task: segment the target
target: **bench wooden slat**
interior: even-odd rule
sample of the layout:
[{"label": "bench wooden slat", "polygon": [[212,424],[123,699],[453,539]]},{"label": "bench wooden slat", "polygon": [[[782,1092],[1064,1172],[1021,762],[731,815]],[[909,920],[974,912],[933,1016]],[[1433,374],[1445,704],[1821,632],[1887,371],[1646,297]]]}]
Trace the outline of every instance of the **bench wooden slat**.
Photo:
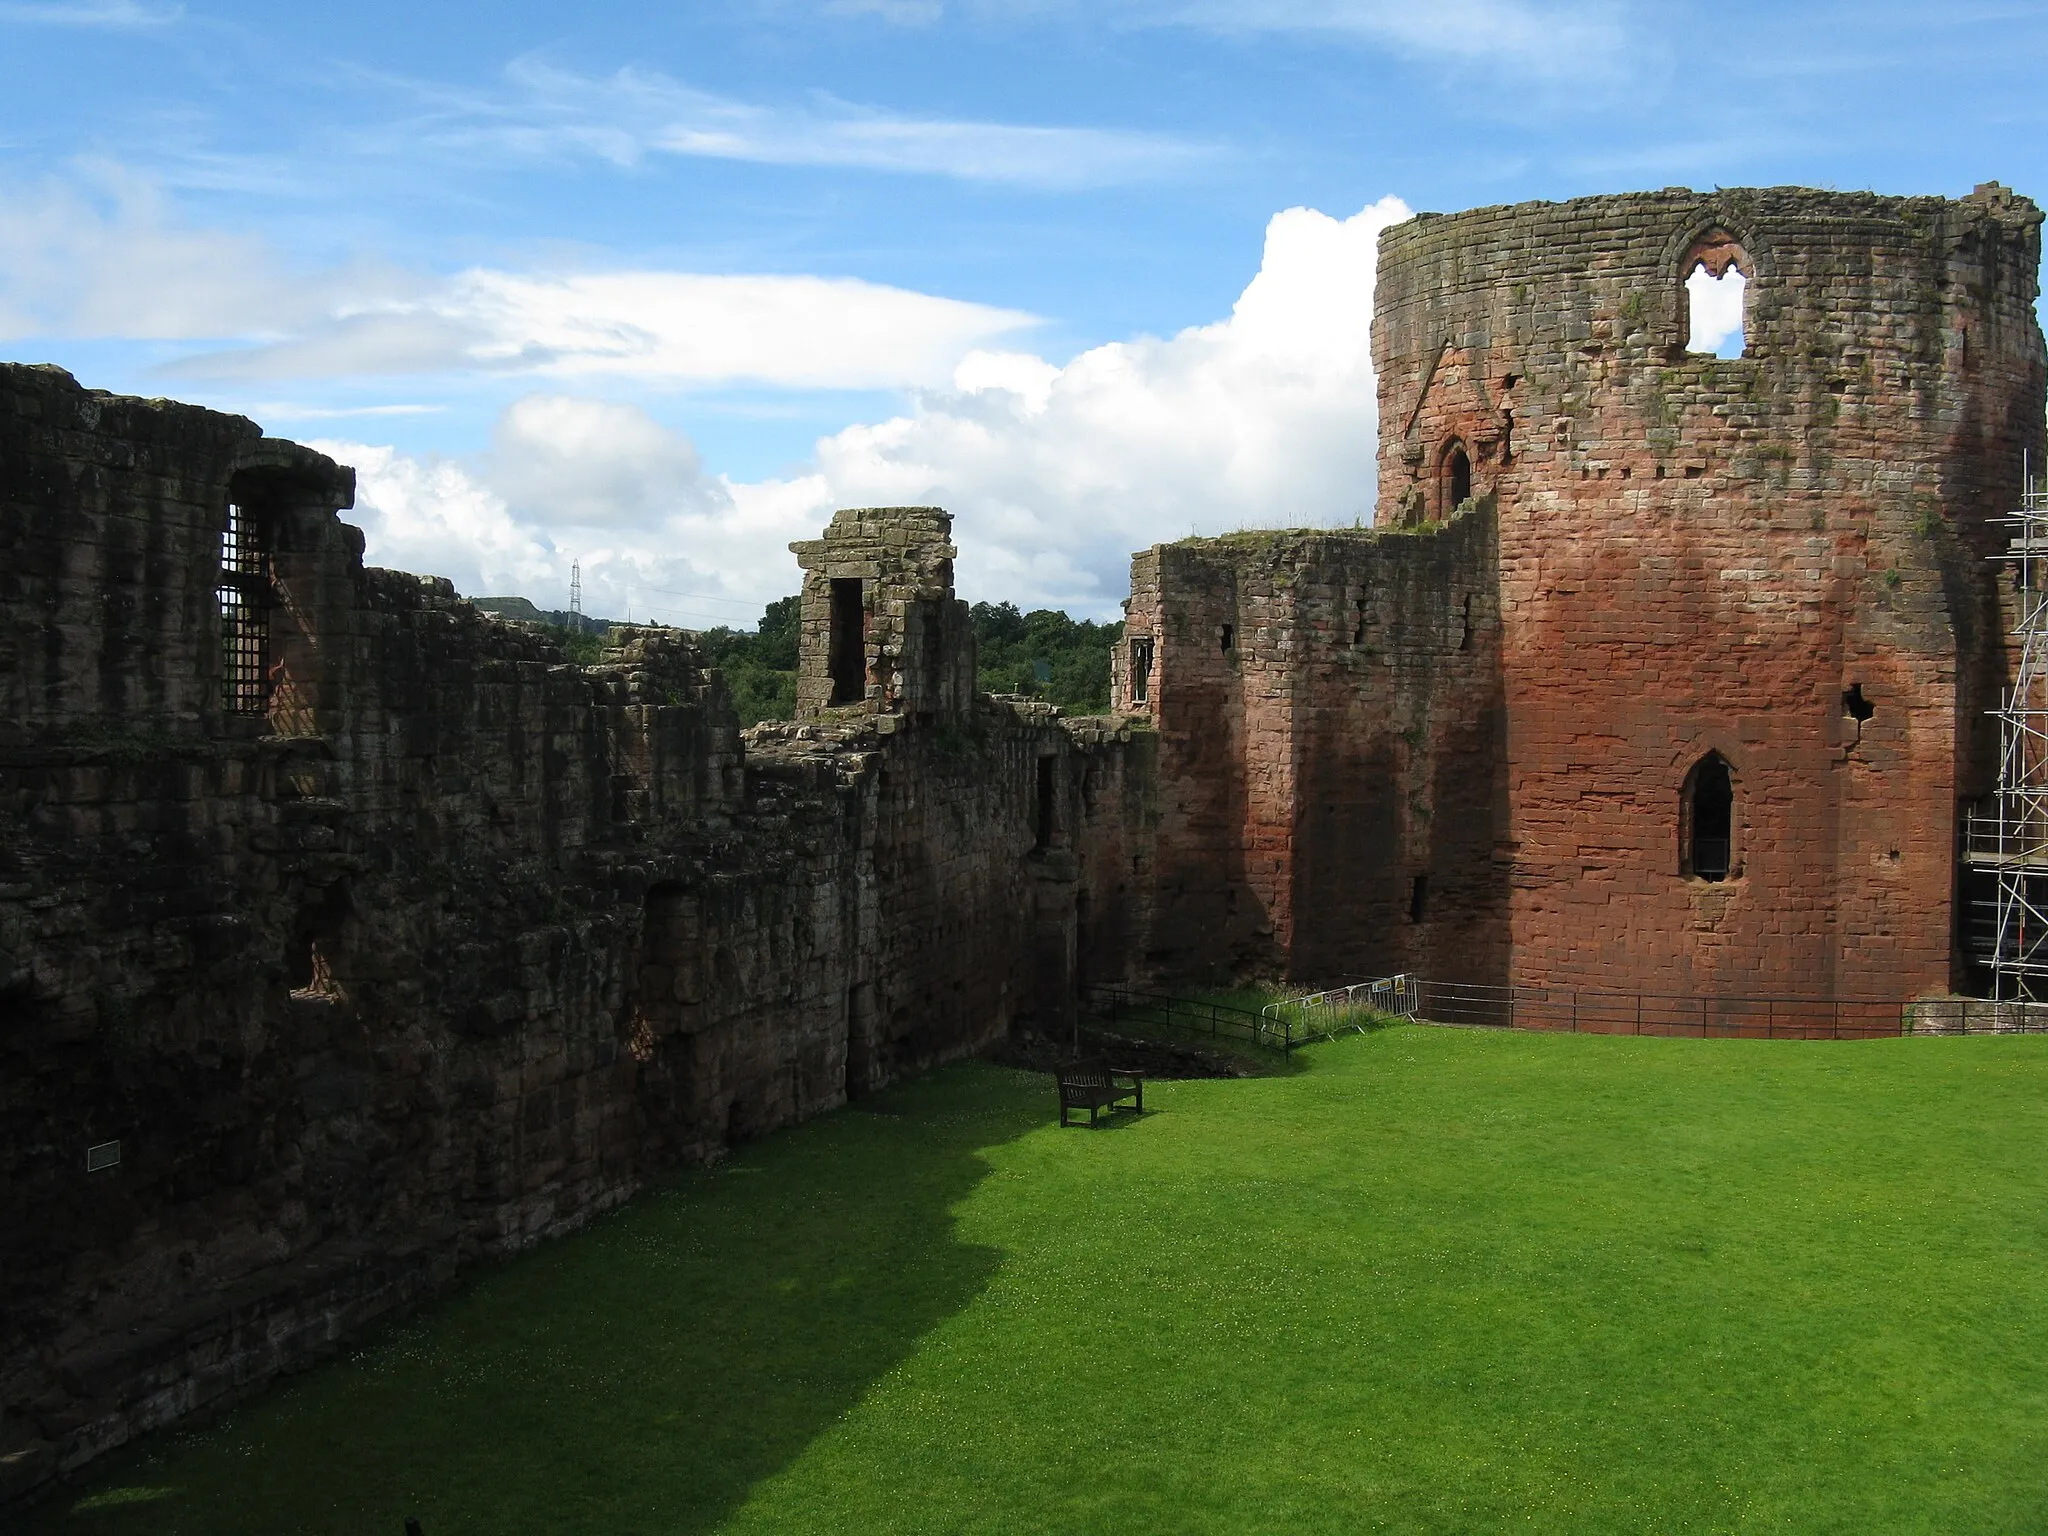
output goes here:
[{"label": "bench wooden slat", "polygon": [[1095,1126],[1100,1110],[1113,1110],[1127,1101],[1134,1112],[1142,1113],[1142,1075],[1116,1071],[1101,1061],[1082,1061],[1060,1069],[1058,1079],[1062,1127],[1070,1124],[1070,1110],[1086,1109],[1089,1114],[1088,1125]]}]

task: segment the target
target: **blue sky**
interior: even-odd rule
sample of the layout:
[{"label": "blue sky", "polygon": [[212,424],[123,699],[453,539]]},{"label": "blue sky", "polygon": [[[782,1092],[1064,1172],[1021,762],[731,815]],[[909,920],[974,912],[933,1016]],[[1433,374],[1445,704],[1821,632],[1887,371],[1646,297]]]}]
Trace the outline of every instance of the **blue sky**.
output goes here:
[{"label": "blue sky", "polygon": [[1373,416],[1364,337],[1376,230],[1405,212],[1648,187],[1784,183],[1958,195],[1991,177],[2040,196],[2048,6],[1321,0],[737,0],[730,4],[244,6],[196,0],[0,0],[0,356],[64,364],[90,385],[233,408],[357,463],[372,559],[559,604],[579,558],[590,609],[696,624],[746,618],[795,580],[784,546],[848,501],[939,500],[957,512],[963,592],[1113,614],[1130,549],[1199,529],[1370,520]]}]

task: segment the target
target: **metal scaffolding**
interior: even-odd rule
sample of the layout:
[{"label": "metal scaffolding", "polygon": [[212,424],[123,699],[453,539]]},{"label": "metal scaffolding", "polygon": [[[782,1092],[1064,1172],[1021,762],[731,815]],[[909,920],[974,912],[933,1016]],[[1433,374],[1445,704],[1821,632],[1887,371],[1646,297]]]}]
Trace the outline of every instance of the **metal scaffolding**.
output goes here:
[{"label": "metal scaffolding", "polygon": [[2011,574],[2013,681],[1998,710],[2001,749],[1998,789],[1992,802],[1970,813],[1965,829],[1965,861],[1995,878],[1993,935],[1987,958],[1992,973],[1994,998],[2009,1001],[2048,1000],[2048,492],[2037,489],[2029,475],[2019,511],[2005,520],[2014,532],[2004,560]]}]

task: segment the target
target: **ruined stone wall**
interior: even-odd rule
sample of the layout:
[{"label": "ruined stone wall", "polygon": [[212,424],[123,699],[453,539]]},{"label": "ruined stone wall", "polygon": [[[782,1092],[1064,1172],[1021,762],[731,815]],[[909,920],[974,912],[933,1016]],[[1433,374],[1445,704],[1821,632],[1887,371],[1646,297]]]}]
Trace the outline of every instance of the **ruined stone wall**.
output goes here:
[{"label": "ruined stone wall", "polygon": [[[1447,450],[1469,443],[1476,489],[1499,503],[1509,804],[1500,854],[1511,889],[1517,979],[1684,991],[1909,997],[1954,983],[1955,803],[1991,785],[1996,747],[1987,721],[2004,665],[1989,521],[2016,503],[2024,454],[2042,454],[2043,344],[2034,318],[2040,213],[1995,186],[1961,202],[1784,189],[1639,195],[1421,217],[1383,236],[1374,335],[1380,390],[1382,508],[1398,519],[1439,515]],[[1735,782],[1734,867],[1725,881],[1688,878],[1682,845],[1686,777],[1709,750],[1727,759]],[[1747,272],[1747,352],[1732,360],[1689,353],[1683,280],[1702,260]]]},{"label": "ruined stone wall", "polygon": [[[1256,974],[1316,982],[1453,966],[1490,980],[1505,973],[1505,905],[1490,858],[1501,795],[1497,565],[1491,509],[1482,507],[1441,528],[1399,533],[1353,531],[1246,534],[1160,546],[1133,558],[1133,592],[1115,681],[1118,708],[1146,716],[1158,730],[1160,819],[1151,873],[1148,967],[1168,979]],[[1131,657],[1153,656],[1146,700],[1137,700]]]},{"label": "ruined stone wall", "polygon": [[[438,580],[362,568],[360,535],[334,516],[352,495],[350,472],[233,417],[88,393],[56,369],[0,367],[0,619],[7,711],[0,723],[0,1253],[0,1497],[37,1485],[134,1434],[232,1399],[441,1285],[466,1262],[573,1227],[658,1173],[988,1042],[1018,1022],[1060,1028],[1073,1003],[1084,784],[1122,782],[1129,731],[964,695],[944,671],[937,709],[909,712],[883,693],[830,720],[738,731],[721,685],[681,631],[617,630],[601,665],[570,666],[543,634],[483,617]],[[257,709],[237,713],[221,625],[222,539],[231,501],[262,557],[247,585],[266,613]],[[955,608],[944,571],[919,598],[945,623]],[[1143,795],[1116,794],[1093,820],[1142,813]],[[119,1164],[88,1173],[86,1148],[117,1140]]]},{"label": "ruined stone wall", "polygon": [[[1957,930],[1956,807],[1995,782],[1994,706],[2007,668],[2006,621],[1992,564],[2026,459],[2043,462],[2043,341],[2035,320],[2040,212],[1994,185],[1958,202],[1783,190],[1660,193],[1421,216],[1382,235],[1375,317],[1382,534],[1242,535],[1166,546],[1135,556],[1127,643],[1115,660],[1117,708],[1157,723],[1160,813],[1148,964],[1161,976],[1276,973],[1317,980],[1407,968],[1451,979],[1680,992],[1905,998],[1969,982]],[[1725,359],[1691,353],[1684,279],[1699,264],[1748,276],[1745,356]],[[1690,867],[1690,787],[1709,752],[1727,761],[1734,784],[1732,865],[1722,880]]]}]

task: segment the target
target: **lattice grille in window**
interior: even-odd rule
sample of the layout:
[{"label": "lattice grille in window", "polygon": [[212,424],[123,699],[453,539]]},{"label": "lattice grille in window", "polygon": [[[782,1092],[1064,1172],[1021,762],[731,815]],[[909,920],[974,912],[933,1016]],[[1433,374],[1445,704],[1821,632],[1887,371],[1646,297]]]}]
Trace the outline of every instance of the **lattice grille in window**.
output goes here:
[{"label": "lattice grille in window", "polygon": [[255,522],[243,507],[230,503],[221,548],[218,592],[222,632],[223,704],[230,713],[261,715],[268,709],[268,618],[264,551]]}]

